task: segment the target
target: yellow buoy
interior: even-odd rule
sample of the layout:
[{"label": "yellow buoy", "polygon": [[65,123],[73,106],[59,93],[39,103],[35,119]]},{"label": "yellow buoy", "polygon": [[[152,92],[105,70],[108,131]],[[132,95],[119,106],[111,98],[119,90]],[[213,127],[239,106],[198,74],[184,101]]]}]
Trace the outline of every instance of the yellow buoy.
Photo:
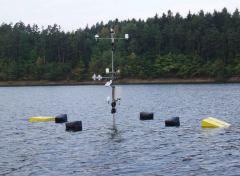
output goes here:
[{"label": "yellow buoy", "polygon": [[202,128],[226,128],[230,126],[230,124],[225,122],[212,117],[208,117],[208,118],[202,120],[201,124]]},{"label": "yellow buoy", "polygon": [[45,116],[39,116],[35,117],[32,117],[27,120],[30,122],[44,122],[55,121],[55,117]]}]

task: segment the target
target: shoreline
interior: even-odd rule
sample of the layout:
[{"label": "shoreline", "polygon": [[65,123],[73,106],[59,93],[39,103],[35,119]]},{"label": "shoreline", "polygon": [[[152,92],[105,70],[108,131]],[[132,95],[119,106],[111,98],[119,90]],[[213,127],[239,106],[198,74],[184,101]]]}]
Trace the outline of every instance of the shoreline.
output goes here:
[{"label": "shoreline", "polygon": [[[233,77],[223,81],[217,81],[216,79],[212,78],[193,78],[189,79],[171,78],[150,79],[124,79],[116,80],[115,83],[118,84],[168,84],[197,84],[218,83],[240,83],[240,77]],[[53,81],[42,80],[38,81],[0,81],[0,87],[5,87],[26,86],[65,86],[70,85],[68,86],[79,85],[104,85],[106,81],[75,81],[71,80]]]}]

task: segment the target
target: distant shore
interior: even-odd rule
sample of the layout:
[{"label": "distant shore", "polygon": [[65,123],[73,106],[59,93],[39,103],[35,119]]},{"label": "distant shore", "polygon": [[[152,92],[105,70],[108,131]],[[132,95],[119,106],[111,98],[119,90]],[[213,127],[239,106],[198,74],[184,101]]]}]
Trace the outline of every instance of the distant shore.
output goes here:
[{"label": "distant shore", "polygon": [[[118,84],[192,84],[211,83],[240,83],[240,77],[233,77],[231,78],[223,81],[219,81],[213,78],[191,78],[187,79],[175,78],[170,78],[150,79],[121,79],[114,81]],[[72,85],[101,85],[105,84],[106,81],[75,81],[71,80],[53,81],[41,80],[39,81],[0,81],[0,85],[1,87],[10,86],[53,86]]]}]

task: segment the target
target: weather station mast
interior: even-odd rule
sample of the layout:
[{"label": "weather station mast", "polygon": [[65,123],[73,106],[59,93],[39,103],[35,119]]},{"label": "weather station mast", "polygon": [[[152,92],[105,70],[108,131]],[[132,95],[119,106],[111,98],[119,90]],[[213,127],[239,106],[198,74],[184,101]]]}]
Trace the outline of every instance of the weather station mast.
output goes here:
[{"label": "weather station mast", "polygon": [[[110,40],[111,42],[112,49],[111,50],[111,72],[108,67],[107,69],[106,67],[106,74],[109,76],[104,76],[94,74],[92,77],[93,80],[99,80],[106,79],[108,80],[104,86],[111,87],[112,91],[111,106],[111,113],[113,116],[113,123],[115,126],[115,113],[117,112],[116,108],[117,102],[120,102],[121,98],[119,94],[119,91],[114,84],[114,80],[118,79],[117,78],[117,74],[121,73],[120,72],[119,70],[115,70],[114,65],[114,59],[115,45],[115,41],[120,40],[128,40],[129,38],[129,34],[125,34],[125,36],[121,38],[115,37],[115,32],[113,28],[110,28],[110,37],[103,38],[101,37],[97,34],[95,36],[96,41],[103,40]],[[108,103],[110,102],[110,98],[108,96]],[[118,91],[118,96],[117,94]]]}]

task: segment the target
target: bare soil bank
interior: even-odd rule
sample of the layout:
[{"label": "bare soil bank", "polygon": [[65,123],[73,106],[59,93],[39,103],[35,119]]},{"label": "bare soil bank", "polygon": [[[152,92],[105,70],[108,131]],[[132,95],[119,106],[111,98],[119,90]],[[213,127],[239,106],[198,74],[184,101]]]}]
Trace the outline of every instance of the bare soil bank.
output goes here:
[{"label": "bare soil bank", "polygon": [[[122,79],[115,81],[118,84],[186,84],[190,83],[194,84],[205,83],[240,83],[240,77],[233,77],[231,78],[223,81],[219,81],[213,78],[193,78],[189,79],[171,78],[149,79]],[[40,81],[0,81],[0,86],[52,86],[71,85],[102,85],[107,81],[74,81],[70,80],[56,81],[50,81],[42,80]]]}]

